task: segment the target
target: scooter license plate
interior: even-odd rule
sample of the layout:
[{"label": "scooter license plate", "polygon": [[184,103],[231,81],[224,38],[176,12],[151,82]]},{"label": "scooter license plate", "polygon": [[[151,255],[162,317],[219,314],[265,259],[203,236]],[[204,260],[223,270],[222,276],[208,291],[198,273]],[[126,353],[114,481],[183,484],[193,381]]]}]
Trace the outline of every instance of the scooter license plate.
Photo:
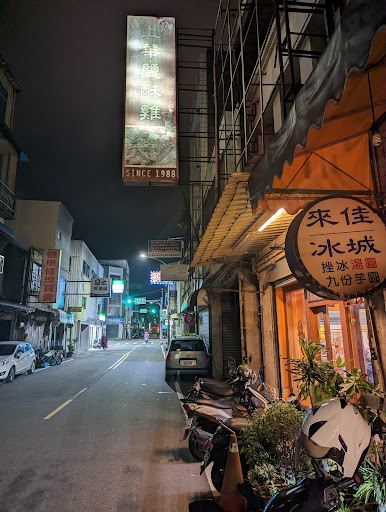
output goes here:
[{"label": "scooter license plate", "polygon": [[193,417],[189,418],[188,417],[185,421],[185,430],[187,430],[191,428],[193,421]]}]

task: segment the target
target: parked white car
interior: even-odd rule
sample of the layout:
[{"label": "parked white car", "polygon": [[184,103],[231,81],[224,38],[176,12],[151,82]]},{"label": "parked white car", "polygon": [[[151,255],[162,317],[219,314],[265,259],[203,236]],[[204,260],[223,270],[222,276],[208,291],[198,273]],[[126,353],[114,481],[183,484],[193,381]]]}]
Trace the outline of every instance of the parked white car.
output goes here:
[{"label": "parked white car", "polygon": [[16,375],[27,372],[28,374],[32,374],[35,369],[35,359],[36,359],[34,350],[30,344],[25,342],[9,341],[2,341],[0,344],[0,379],[4,379],[8,382],[12,382]]}]

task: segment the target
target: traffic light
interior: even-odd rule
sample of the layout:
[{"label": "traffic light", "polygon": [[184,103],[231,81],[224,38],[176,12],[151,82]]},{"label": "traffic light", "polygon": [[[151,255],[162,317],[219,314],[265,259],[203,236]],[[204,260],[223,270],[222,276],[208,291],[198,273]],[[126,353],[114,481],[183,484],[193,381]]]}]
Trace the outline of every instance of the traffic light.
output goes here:
[{"label": "traffic light", "polygon": [[151,311],[154,315],[156,313],[156,309],[152,309]]},{"label": "traffic light", "polygon": [[132,302],[133,302],[131,297],[128,297],[126,301],[128,304],[132,304]]}]

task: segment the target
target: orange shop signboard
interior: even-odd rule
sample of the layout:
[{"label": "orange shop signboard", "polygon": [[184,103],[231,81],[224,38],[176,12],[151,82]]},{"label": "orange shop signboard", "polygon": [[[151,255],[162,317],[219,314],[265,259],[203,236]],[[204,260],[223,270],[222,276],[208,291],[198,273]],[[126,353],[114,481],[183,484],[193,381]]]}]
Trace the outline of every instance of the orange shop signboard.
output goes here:
[{"label": "orange shop signboard", "polygon": [[39,302],[46,303],[55,303],[57,298],[57,289],[61,256],[61,250],[57,249],[45,249],[43,253],[43,261],[40,286],[39,298]]},{"label": "orange shop signboard", "polygon": [[332,196],[313,202],[297,215],[289,227],[286,238],[286,255],[289,267],[302,286],[321,297],[344,300],[362,296],[377,287],[381,286],[386,277],[386,226],[382,219],[372,207],[364,201],[348,196]]}]

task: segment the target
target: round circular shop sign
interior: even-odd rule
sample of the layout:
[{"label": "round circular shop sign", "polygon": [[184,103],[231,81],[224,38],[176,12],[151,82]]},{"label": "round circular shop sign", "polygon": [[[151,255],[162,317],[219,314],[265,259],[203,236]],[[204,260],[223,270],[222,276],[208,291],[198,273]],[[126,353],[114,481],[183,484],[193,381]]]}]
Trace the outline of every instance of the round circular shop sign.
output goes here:
[{"label": "round circular shop sign", "polygon": [[193,324],[195,319],[193,314],[186,314],[184,318],[184,320],[185,324],[190,325],[192,325]]},{"label": "round circular shop sign", "polygon": [[290,269],[302,286],[321,297],[336,298],[343,300],[362,296],[367,292],[381,285],[386,277],[386,226],[382,219],[371,206],[363,201],[345,196],[331,196],[312,203],[296,216],[289,227],[286,238],[286,256]]}]

